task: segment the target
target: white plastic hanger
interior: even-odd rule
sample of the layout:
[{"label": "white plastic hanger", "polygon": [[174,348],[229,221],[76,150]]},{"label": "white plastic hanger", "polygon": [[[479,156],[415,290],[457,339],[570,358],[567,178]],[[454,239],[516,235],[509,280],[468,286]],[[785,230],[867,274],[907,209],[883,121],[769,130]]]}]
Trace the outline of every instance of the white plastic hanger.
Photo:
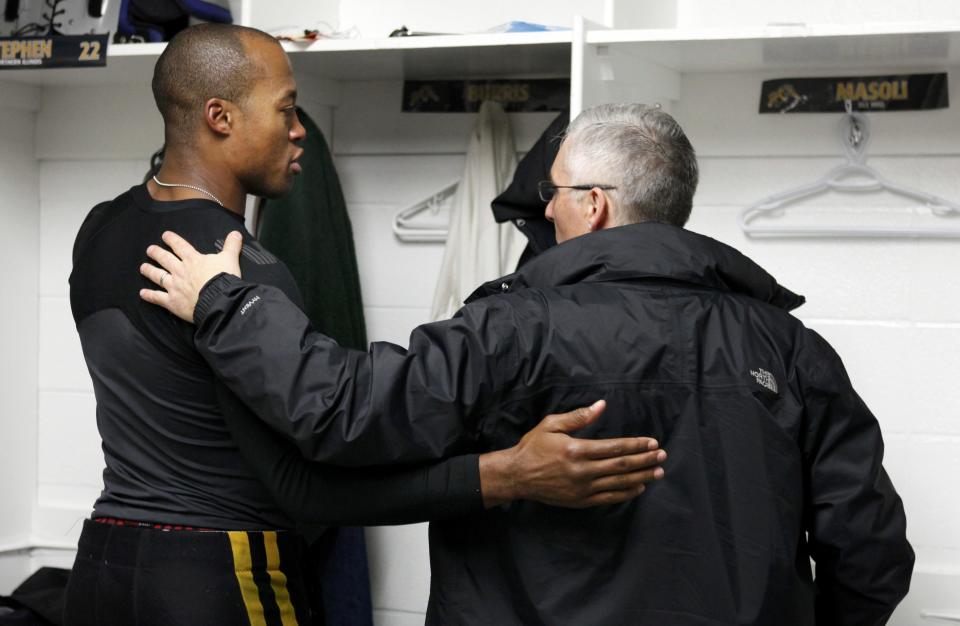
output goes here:
[{"label": "white plastic hanger", "polygon": [[[842,140],[847,162],[832,169],[815,182],[772,195],[743,209],[738,216],[739,227],[749,236],[784,237],[865,237],[960,238],[960,204],[889,181],[866,163],[866,148],[870,138],[869,123],[866,117],[852,111],[851,103],[847,100]],[[782,215],[782,208],[786,205],[804,198],[831,190],[840,192],[859,193],[883,190],[915,200],[931,210],[934,216],[955,221],[952,225],[917,226],[913,227],[891,226],[875,226],[823,227],[787,224],[758,226],[752,223],[757,218],[769,215]]]},{"label": "white plastic hanger", "polygon": [[[458,178],[432,193],[428,197],[400,210],[394,217],[393,230],[398,239],[405,242],[442,242],[446,240],[448,232],[448,216],[441,213],[441,209],[448,204],[455,193],[460,182]],[[429,212],[434,219],[430,220],[423,219],[424,212]]]},{"label": "white plastic hanger", "polygon": [[925,620],[940,620],[947,622],[960,623],[960,611],[956,612],[948,612],[928,610],[920,610],[920,616]]}]

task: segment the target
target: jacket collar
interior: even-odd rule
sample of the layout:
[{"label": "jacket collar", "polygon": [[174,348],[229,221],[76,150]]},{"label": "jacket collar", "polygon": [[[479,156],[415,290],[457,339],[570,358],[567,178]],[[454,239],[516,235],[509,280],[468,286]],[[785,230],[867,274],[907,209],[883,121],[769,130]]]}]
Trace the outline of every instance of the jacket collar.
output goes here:
[{"label": "jacket collar", "polygon": [[737,250],[713,239],[678,227],[656,223],[642,223],[608,229],[581,236],[554,247],[534,258],[517,272],[482,285],[465,302],[470,302],[489,295],[531,287],[549,287],[582,283],[618,281],[623,282],[647,279],[669,279],[746,295],[786,310],[792,310],[803,304],[805,299],[778,284],[772,276]]}]

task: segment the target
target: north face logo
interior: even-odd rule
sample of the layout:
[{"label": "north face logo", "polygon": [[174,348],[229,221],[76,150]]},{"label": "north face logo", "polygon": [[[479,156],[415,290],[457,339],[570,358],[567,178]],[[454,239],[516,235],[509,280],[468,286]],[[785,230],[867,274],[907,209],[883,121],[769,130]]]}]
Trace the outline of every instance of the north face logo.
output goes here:
[{"label": "north face logo", "polygon": [[758,384],[775,393],[778,393],[778,388],[776,380],[770,372],[759,368],[756,370],[750,370],[750,374],[755,378]]}]

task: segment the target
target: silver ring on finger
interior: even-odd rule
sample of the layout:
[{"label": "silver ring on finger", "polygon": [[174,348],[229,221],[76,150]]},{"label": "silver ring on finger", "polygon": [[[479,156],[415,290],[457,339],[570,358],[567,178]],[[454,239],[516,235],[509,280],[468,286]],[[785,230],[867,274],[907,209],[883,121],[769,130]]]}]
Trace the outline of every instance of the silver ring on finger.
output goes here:
[{"label": "silver ring on finger", "polygon": [[167,272],[165,271],[161,277],[160,282],[160,286],[163,287],[164,281],[167,276],[169,276],[169,272]]}]

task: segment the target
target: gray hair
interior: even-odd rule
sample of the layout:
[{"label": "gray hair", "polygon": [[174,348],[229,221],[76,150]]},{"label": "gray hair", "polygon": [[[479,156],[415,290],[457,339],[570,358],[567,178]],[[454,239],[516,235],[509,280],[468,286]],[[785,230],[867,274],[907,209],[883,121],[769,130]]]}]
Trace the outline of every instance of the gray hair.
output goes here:
[{"label": "gray hair", "polygon": [[600,105],[583,111],[568,127],[564,140],[567,145],[566,169],[576,184],[609,184],[618,187],[611,195],[614,221],[619,225],[643,222],[660,222],[682,227],[689,217],[698,180],[698,168],[694,149],[676,120],[660,108],[639,104],[628,103]]}]

